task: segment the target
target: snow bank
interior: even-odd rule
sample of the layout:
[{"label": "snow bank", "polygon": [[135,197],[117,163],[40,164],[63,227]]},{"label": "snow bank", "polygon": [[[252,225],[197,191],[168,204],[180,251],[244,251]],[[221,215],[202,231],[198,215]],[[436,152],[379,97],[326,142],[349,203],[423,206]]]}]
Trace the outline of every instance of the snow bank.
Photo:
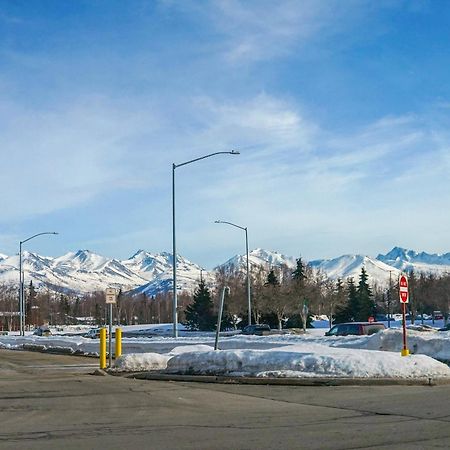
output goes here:
[{"label": "snow bank", "polygon": [[115,359],[114,368],[118,371],[141,371],[164,370],[170,357],[169,355],[163,355],[156,353],[140,353],[138,354],[130,354],[124,355],[119,358]]},{"label": "snow bank", "polygon": [[167,361],[167,372],[185,374],[207,374],[239,376],[274,377],[310,377],[391,378],[433,378],[450,377],[450,367],[423,355],[416,355],[408,357],[401,357],[399,353],[326,347],[318,344],[284,346],[275,350],[246,350],[192,351],[173,356]]},{"label": "snow bank", "polygon": [[[450,361],[450,332],[428,332],[408,330],[407,337],[407,345],[412,354],[420,354],[430,356],[441,361]],[[402,329],[388,329],[372,335],[346,341],[342,340],[336,342],[334,346],[342,348],[355,348],[373,350],[380,350],[394,352],[400,352],[403,346]]]},{"label": "snow bank", "polygon": [[176,347],[167,354],[151,353],[138,353],[123,355],[115,360],[114,369],[118,371],[145,371],[162,370],[166,369],[168,360],[173,356],[191,352],[200,352],[211,351],[213,347],[206,345],[188,345]]}]

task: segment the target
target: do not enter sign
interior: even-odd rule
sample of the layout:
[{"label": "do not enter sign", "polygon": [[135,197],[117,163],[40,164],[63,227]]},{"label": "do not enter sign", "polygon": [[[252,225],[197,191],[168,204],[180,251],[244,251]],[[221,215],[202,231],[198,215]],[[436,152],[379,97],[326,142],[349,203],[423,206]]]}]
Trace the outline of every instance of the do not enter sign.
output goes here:
[{"label": "do not enter sign", "polygon": [[400,302],[403,303],[408,303],[409,300],[408,285],[407,277],[405,275],[401,275],[399,281],[399,292]]}]

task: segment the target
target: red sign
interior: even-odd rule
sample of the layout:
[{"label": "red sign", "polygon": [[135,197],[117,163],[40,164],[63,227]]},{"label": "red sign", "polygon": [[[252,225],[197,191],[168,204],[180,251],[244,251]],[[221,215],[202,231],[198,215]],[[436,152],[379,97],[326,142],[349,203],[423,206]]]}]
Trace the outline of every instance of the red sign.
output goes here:
[{"label": "red sign", "polygon": [[372,316],[371,315],[368,319],[369,324],[370,323],[374,323],[375,321],[374,317]]},{"label": "red sign", "polygon": [[408,303],[409,300],[408,283],[407,277],[405,275],[401,275],[399,281],[399,292],[400,302],[403,303]]}]

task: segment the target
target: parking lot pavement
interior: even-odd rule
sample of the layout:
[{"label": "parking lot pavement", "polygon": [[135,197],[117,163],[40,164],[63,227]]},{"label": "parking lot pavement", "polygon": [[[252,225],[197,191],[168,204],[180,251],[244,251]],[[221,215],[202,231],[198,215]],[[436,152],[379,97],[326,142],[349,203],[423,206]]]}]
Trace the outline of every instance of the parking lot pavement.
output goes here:
[{"label": "parking lot pavement", "polygon": [[135,448],[168,449],[320,449],[395,448],[414,449],[447,448],[450,441],[450,386],[422,386],[322,387],[230,385],[132,380],[119,377],[90,375],[96,365],[96,359],[0,350],[0,449],[131,449]]}]

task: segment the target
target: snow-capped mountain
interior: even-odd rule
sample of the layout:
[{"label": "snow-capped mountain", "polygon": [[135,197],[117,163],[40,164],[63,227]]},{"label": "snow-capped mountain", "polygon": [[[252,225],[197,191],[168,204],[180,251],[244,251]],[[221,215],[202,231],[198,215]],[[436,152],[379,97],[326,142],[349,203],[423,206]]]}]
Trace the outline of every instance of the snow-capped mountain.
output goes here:
[{"label": "snow-capped mountain", "polygon": [[369,277],[369,283],[388,284],[390,276],[394,281],[402,271],[376,259],[361,255],[344,255],[337,258],[325,260],[316,260],[309,263],[310,266],[323,272],[329,277],[333,279],[341,278],[343,280],[348,278],[352,278],[357,281],[362,269],[364,267]]},{"label": "snow-capped mountain", "polygon": [[[275,251],[269,251],[259,248],[249,251],[249,262],[251,269],[262,266],[266,269],[270,269],[272,267],[277,267],[286,266],[293,269],[296,265],[296,259],[292,257],[286,256]],[[222,267],[236,267],[244,269],[246,266],[246,255],[235,255],[223,264],[219,265],[215,269]]]},{"label": "snow-capped mountain", "polygon": [[[116,287],[129,291],[151,295],[172,289],[172,254],[165,252],[154,254],[141,250],[126,260],[111,259],[94,253],[88,250],[80,250],[55,258],[42,256],[24,250],[22,259],[26,285],[31,279],[36,286],[46,286],[51,289],[78,292],[91,292],[97,290],[103,290],[107,287]],[[385,255],[380,254],[376,258],[360,255],[345,255],[332,259],[313,260],[308,264],[315,269],[320,270],[333,279],[340,278],[345,279],[352,277],[357,280],[363,266],[366,270],[371,283],[388,284],[390,275],[394,281],[401,271],[410,271],[440,274],[450,273],[450,253],[442,254],[431,254],[395,247]],[[213,284],[216,271],[222,267],[234,266],[246,270],[246,255],[237,255],[210,271],[202,270],[200,266],[178,255],[177,260],[177,282],[179,290],[194,291],[201,274],[208,284]],[[293,269],[296,265],[295,258],[258,248],[250,252],[249,257],[251,268],[261,266],[267,270],[273,267],[286,266]],[[8,256],[0,254],[0,283],[17,284],[19,276],[18,270],[19,264],[18,255]]]},{"label": "snow-capped mountain", "polygon": [[[172,275],[172,267],[173,261],[171,253],[164,252],[154,255],[143,250],[139,250],[135,255],[123,262],[130,269],[138,272],[149,281],[133,290],[134,293],[144,293],[148,295],[153,295],[158,292],[163,292],[173,290]],[[177,254],[177,286],[180,291],[186,290],[191,291],[196,287],[201,276],[209,283],[213,281],[214,275],[202,269],[201,267],[182,257]]]},{"label": "snow-capped mountain", "polygon": [[400,270],[407,272],[413,270],[418,273],[421,272],[439,274],[450,273],[450,253],[440,254],[431,254],[424,252],[419,253],[413,250],[409,250],[399,247],[395,247],[385,255],[379,254],[376,259]]}]

